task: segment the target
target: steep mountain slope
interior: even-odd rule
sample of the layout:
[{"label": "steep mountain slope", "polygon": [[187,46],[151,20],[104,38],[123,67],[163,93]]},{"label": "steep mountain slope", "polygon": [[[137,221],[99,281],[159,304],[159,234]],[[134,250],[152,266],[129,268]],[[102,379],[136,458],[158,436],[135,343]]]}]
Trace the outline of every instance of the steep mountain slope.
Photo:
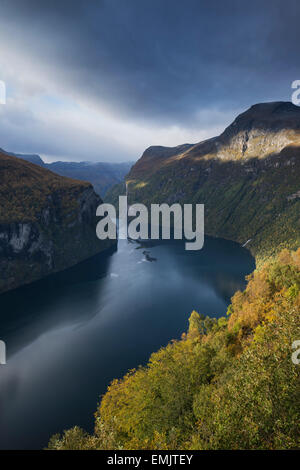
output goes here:
[{"label": "steep mountain slope", "polygon": [[33,281],[53,272],[58,271],[73,265],[93,255],[110,246],[110,242],[99,241],[96,236],[96,208],[101,202],[100,197],[96,195],[90,184],[64,178],[36,165],[0,152],[0,292],[8,290]]},{"label": "steep mountain slope", "polygon": [[31,154],[24,154],[7,152],[0,148],[0,151],[4,154],[14,156],[46,168],[62,176],[89,182],[93,185],[95,192],[102,198],[110,188],[121,182],[130,170],[134,162],[111,163],[105,162],[67,162],[59,161],[51,163],[45,163],[39,155]]},{"label": "steep mountain slope", "polygon": [[231,239],[241,243],[249,241],[247,245],[253,253],[259,257],[265,257],[284,247],[296,248],[300,242],[300,108],[288,102],[275,102],[255,105],[241,115],[218,137],[207,140],[194,145],[186,144],[173,148],[149,147],[131,170],[126,179],[128,188],[129,203],[142,202],[148,205],[152,203],[205,203],[205,216],[206,234]]}]

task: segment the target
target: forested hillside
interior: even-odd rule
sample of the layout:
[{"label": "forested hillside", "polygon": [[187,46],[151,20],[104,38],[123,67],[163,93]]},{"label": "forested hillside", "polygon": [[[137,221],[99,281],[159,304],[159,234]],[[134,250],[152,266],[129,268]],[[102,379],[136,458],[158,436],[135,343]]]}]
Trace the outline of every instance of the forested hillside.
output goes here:
[{"label": "forested hillside", "polygon": [[92,436],[77,427],[67,431],[61,436],[53,436],[49,444],[49,449],[293,449],[299,447],[300,399],[300,366],[292,362],[292,343],[300,338],[300,248],[296,251],[283,250],[276,259],[270,260],[249,276],[246,291],[236,293],[229,308],[227,317],[216,319],[203,316],[194,311],[190,316],[188,332],[183,334],[181,340],[172,342],[166,347],[151,355],[148,365],[128,372],[123,379],[113,381],[101,401],[95,416],[95,431]]},{"label": "forested hillside", "polygon": [[[48,447],[58,449],[292,449],[299,447],[300,397],[300,366],[292,362],[292,343],[300,337],[300,109],[290,103],[267,103],[254,106],[239,116],[220,136],[194,145],[186,144],[174,148],[150,147],[133,167],[126,179],[129,203],[200,203],[205,204],[205,234],[231,239],[248,245],[258,263],[258,268],[248,279],[247,290],[234,294],[227,316],[219,319],[211,318],[193,311],[190,316],[188,330],[179,341],[173,341],[166,347],[151,355],[148,365],[128,372],[122,380],[113,380],[96,411],[95,432],[91,435],[76,427],[59,436],[52,437]],[[125,187],[120,185],[111,190],[107,196],[112,202]]]},{"label": "forested hillside", "polygon": [[[130,203],[138,202],[148,205],[155,203],[200,203],[205,205],[205,233],[209,235],[233,240],[243,244],[248,241],[247,246],[259,262],[287,247],[296,249],[300,244],[300,108],[290,103],[277,102],[257,104],[238,116],[235,120],[220,136],[192,145],[187,144],[172,148],[160,147],[149,147],[131,170],[126,179]],[[113,200],[122,188],[115,188],[108,196]]]},{"label": "forested hillside", "polygon": [[90,183],[74,180],[57,175],[48,170],[37,165],[0,152],[0,293],[34,281],[74,265],[110,247],[113,242],[106,240],[102,241],[97,238],[95,228],[97,222],[96,209],[102,201],[94,191]]}]

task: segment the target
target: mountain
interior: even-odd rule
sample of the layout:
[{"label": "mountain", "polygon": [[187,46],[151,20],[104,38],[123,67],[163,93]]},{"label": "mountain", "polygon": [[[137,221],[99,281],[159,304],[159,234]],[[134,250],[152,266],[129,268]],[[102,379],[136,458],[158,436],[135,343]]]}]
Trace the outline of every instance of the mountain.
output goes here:
[{"label": "mountain", "polygon": [[15,288],[76,264],[81,261],[111,246],[111,241],[100,241],[96,236],[96,208],[101,203],[101,199],[94,191],[90,183],[82,182],[59,176],[44,168],[0,151],[0,292]]},{"label": "mountain", "polygon": [[[208,235],[230,239],[245,245],[259,258],[263,258],[285,247],[297,248],[300,244],[300,108],[287,101],[257,104],[238,116],[235,120],[220,136],[195,144],[186,144],[171,148],[157,146],[148,148],[131,170],[126,178],[129,202],[139,202],[148,205],[152,203],[205,203],[205,230]],[[116,197],[116,189],[112,194]]]},{"label": "mountain", "polygon": [[36,164],[40,166],[45,166],[45,164],[41,157],[39,155],[35,154],[26,154],[18,153],[8,152],[1,148],[0,149],[1,154],[2,154],[15,157],[20,158],[32,163]]},{"label": "mountain", "polygon": [[53,162],[55,163],[45,164],[45,167],[54,172],[63,176],[64,176],[90,182],[93,186],[96,193],[103,197],[104,197],[107,191],[113,186],[121,182],[130,170],[133,162],[116,163],[96,162]]},{"label": "mountain", "polygon": [[67,162],[59,161],[51,163],[45,163],[39,155],[7,152],[0,148],[0,150],[4,154],[14,156],[46,168],[60,175],[79,180],[90,182],[93,186],[95,191],[100,197],[104,197],[106,193],[110,188],[124,180],[124,178],[131,168],[134,162],[111,163],[105,162]]}]

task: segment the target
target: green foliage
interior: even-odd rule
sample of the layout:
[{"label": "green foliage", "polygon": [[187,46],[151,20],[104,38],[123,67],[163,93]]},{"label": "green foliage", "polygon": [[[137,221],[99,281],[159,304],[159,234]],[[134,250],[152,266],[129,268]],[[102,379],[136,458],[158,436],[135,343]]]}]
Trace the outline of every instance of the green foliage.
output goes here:
[{"label": "green foliage", "polygon": [[71,429],[64,432],[62,437],[58,434],[52,436],[49,442],[48,447],[49,450],[86,450],[89,446],[90,442],[89,435],[79,427],[75,426],[75,427]]},{"label": "green foliage", "polygon": [[[145,203],[148,207],[152,203],[200,203],[205,205],[205,234],[236,241],[242,244],[249,240],[247,247],[255,256],[258,263],[278,253],[285,247],[296,249],[300,244],[300,197],[290,197],[299,191],[300,167],[299,150],[288,146],[278,155],[260,157],[258,149],[257,157],[249,157],[246,161],[236,157],[228,147],[226,160],[219,158],[218,153],[201,153],[199,149],[191,149],[179,156],[162,154],[163,150],[153,157],[145,155],[134,165],[127,178],[129,202]],[[288,164],[288,160],[293,161],[293,166]]]},{"label": "green foliage", "polygon": [[95,434],[90,437],[78,428],[65,432],[61,438],[53,436],[48,447],[56,449],[86,448],[95,449],[293,449],[299,447],[300,397],[300,368],[291,361],[292,342],[300,338],[300,300],[299,287],[300,249],[296,252],[282,252],[278,259],[271,261],[249,276],[247,288],[243,293],[237,292],[232,300],[229,319],[223,317],[218,320],[204,317],[193,310],[189,320],[189,328],[180,341],[173,341],[166,347],[151,355],[148,365],[128,372],[123,379],[113,381],[103,397],[96,414]]}]

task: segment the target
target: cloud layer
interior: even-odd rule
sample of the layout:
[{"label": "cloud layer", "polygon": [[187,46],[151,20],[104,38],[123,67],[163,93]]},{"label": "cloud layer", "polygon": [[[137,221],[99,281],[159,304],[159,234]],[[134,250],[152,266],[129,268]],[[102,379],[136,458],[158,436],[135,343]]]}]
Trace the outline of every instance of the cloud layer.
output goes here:
[{"label": "cloud layer", "polygon": [[238,113],[257,101],[290,100],[292,81],[299,78],[298,52],[300,3],[296,0],[252,0],[203,1],[195,0],[101,0],[90,2],[79,0],[50,1],[26,0],[3,0],[1,6],[0,29],[0,79],[6,81],[8,92],[7,106],[0,106],[0,145],[14,151],[33,152],[56,158],[118,161],[138,158],[143,149],[151,144],[174,145],[188,141],[199,141],[220,132]]}]

